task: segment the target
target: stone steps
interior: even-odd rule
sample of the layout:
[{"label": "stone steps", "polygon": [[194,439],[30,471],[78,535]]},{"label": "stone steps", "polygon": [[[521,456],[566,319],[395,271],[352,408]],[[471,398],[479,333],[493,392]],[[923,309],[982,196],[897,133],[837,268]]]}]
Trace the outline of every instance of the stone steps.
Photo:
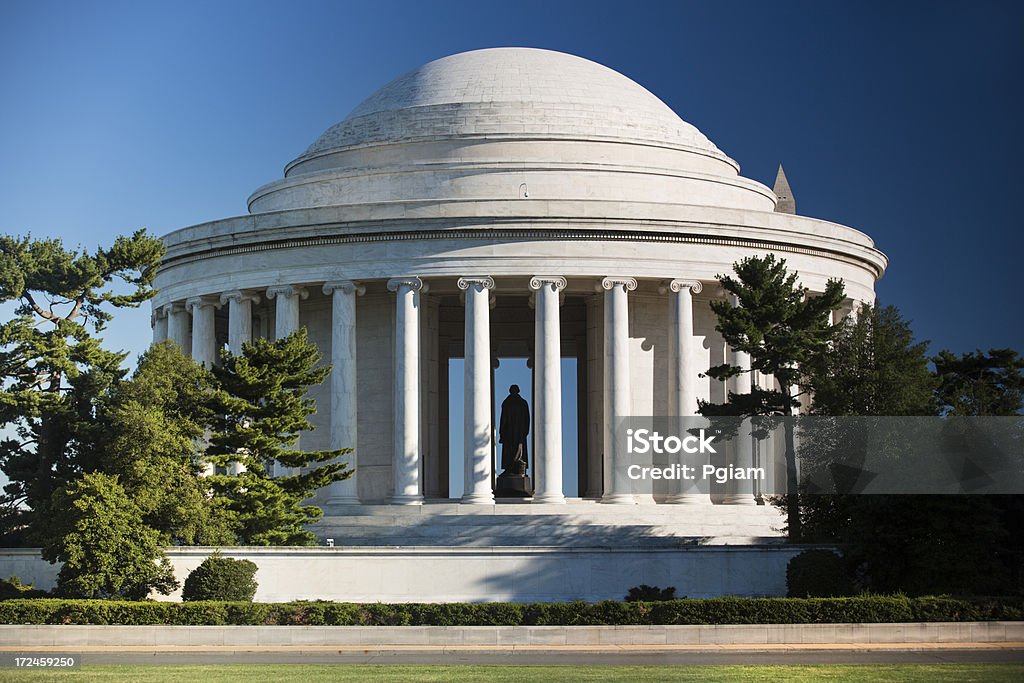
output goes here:
[{"label": "stone steps", "polygon": [[612,506],[581,503],[564,505],[500,504],[482,506],[443,502],[414,506],[368,505],[332,506],[325,517],[311,528],[325,542],[330,537],[337,546],[405,546],[514,547],[537,546],[577,547],[675,547],[701,545],[757,545],[783,542],[779,528],[784,521],[776,509],[765,506],[680,506],[658,505]]}]

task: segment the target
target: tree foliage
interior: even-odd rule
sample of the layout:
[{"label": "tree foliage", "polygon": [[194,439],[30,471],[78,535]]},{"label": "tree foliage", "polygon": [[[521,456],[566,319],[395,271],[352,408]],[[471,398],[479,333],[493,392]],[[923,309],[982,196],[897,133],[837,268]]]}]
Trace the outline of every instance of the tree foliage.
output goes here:
[{"label": "tree foliage", "polygon": [[[909,495],[807,495],[800,498],[802,528],[805,540],[842,543],[847,564],[858,579],[861,588],[876,592],[937,593],[985,593],[1006,590],[1010,576],[1007,553],[1014,547],[1007,520],[1019,519],[1019,515],[1005,515],[1002,509],[1016,497]],[[949,386],[964,394],[992,396],[987,387],[977,392],[970,391],[970,379],[949,376],[964,369],[957,361],[936,376],[928,369],[927,342],[917,342],[909,324],[893,306],[877,307],[863,306],[854,317],[848,318],[840,328],[833,343],[833,352],[810,383],[813,394],[812,413],[819,415],[934,416],[950,398]],[[939,358],[959,360],[944,352]],[[975,366],[976,357],[968,365]]]},{"label": "tree foliage", "polygon": [[51,562],[62,562],[55,593],[62,597],[143,599],[153,590],[167,595],[179,586],[168,561],[162,554],[158,533],[144,523],[141,510],[127,495],[116,477],[100,473],[89,473],[74,481],[56,494],[56,506],[65,513],[56,521],[53,541],[43,548],[43,557]]},{"label": "tree foliage", "polygon": [[101,331],[111,316],[110,308],[135,307],[153,296],[152,281],[164,248],[161,242],[141,230],[129,237],[119,237],[110,248],[90,251],[66,248],[59,239],[34,240],[29,237],[0,236],[0,303],[12,302],[16,316],[0,325],[0,424],[9,428],[8,435],[0,444],[0,465],[10,480],[2,500],[4,531],[23,531],[46,507],[53,494],[91,467],[96,451],[88,445],[96,437],[98,426],[94,419],[97,403],[105,392],[124,376],[123,353],[105,350],[93,334]]},{"label": "tree foliage", "polygon": [[209,371],[185,356],[175,342],[166,341],[152,346],[139,359],[137,370],[131,378],[115,386],[99,411],[98,422],[104,426],[103,438],[97,445],[99,470],[119,476],[120,483],[140,509],[145,523],[159,532],[163,543],[171,545],[224,545],[236,542],[231,527],[232,521],[221,500],[211,497],[209,482],[202,475],[205,467],[201,460],[201,441],[212,415],[208,404],[214,381]]},{"label": "tree foliage", "polygon": [[[778,386],[770,388],[758,387],[752,380],[750,393],[738,394],[729,390],[726,404],[699,403],[701,415],[787,415],[800,406],[799,396],[805,393],[810,378],[818,374],[825,363],[834,329],[828,316],[842,301],[845,291],[841,281],[829,280],[820,296],[808,296],[808,290],[798,283],[798,272],[787,272],[785,260],[770,254],[765,257],[748,257],[734,264],[735,277],[721,274],[718,279],[725,291],[736,298],[736,306],[730,301],[712,301],[711,307],[718,318],[717,329],[732,350],[749,354],[750,367],[745,368],[727,363],[710,368],[706,375],[724,382],[741,374],[757,372],[774,376]],[[792,421],[785,421],[785,453],[789,491],[797,489],[795,450]],[[800,517],[796,496],[789,496],[787,510],[788,529],[791,540],[801,538]]]},{"label": "tree foliage", "polygon": [[303,504],[316,490],[352,476],[345,464],[334,461],[352,449],[305,451],[292,448],[301,432],[314,429],[308,418],[317,411],[314,401],[307,397],[307,388],[323,382],[331,368],[317,365],[321,357],[303,329],[277,341],[259,339],[244,345],[241,355],[223,354],[221,366],[213,369],[217,385],[209,404],[213,415],[206,456],[219,472],[209,478],[215,497],[222,497],[233,516],[240,542],[252,545],[301,545],[315,543],[317,537],[302,527],[320,518],[322,511],[319,507]]},{"label": "tree foliage", "polygon": [[937,397],[945,413],[960,416],[1011,416],[1019,414],[1024,406],[1024,361],[1014,349],[991,349],[986,354],[979,350],[963,354],[959,357],[944,349],[933,361],[938,382]]},{"label": "tree foliage", "polygon": [[934,399],[935,379],[928,367],[927,342],[916,342],[909,324],[894,306],[873,306],[864,304],[838,326],[831,353],[826,355],[818,371],[811,376],[809,384],[813,394],[810,413],[831,416],[851,415],[872,416],[919,416],[937,414]]}]

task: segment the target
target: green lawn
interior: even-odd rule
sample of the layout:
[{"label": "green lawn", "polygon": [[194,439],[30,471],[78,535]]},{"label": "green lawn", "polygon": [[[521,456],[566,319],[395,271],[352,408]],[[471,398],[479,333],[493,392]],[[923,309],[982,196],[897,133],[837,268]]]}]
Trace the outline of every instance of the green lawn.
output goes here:
[{"label": "green lawn", "polygon": [[889,682],[924,681],[930,683],[984,681],[1005,681],[1015,683],[1024,679],[1024,664],[850,665],[646,667],[637,666],[575,667],[541,666],[444,666],[354,665],[339,664],[335,665],[222,665],[200,666],[86,666],[81,669],[58,672],[29,672],[6,669],[0,671],[0,681],[136,681],[142,683],[169,681],[180,683],[193,680],[214,683],[218,681],[244,681],[248,682],[294,680],[310,683],[321,681],[361,682],[368,681],[421,682],[478,681],[490,683],[544,681],[629,681],[763,681],[775,683],[782,681],[885,681]]}]

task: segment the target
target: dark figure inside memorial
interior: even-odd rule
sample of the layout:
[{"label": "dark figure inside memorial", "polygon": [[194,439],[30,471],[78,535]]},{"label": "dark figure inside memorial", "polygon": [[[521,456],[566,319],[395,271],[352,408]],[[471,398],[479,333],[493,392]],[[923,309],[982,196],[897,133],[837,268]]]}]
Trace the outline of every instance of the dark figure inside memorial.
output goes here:
[{"label": "dark figure inside memorial", "polygon": [[524,497],[532,495],[530,481],[526,475],[528,459],[528,450],[527,446],[531,420],[529,404],[521,397],[518,385],[510,385],[509,396],[502,402],[499,423],[499,442],[501,446],[501,464],[503,471],[497,480],[495,494],[500,497]]}]

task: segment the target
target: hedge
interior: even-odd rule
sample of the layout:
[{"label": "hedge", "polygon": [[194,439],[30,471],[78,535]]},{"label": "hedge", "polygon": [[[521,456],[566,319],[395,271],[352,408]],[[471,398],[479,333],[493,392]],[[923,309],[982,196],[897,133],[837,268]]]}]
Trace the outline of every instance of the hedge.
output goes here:
[{"label": "hedge", "polygon": [[126,602],[98,600],[26,599],[0,601],[0,624],[173,625],[328,625],[351,626],[393,625],[604,625],[866,623],[1024,620],[1024,597],[979,598],[874,596],[844,598],[742,598],[682,599],[659,602],[535,603],[366,604],[323,602],[264,603],[232,602]]}]

